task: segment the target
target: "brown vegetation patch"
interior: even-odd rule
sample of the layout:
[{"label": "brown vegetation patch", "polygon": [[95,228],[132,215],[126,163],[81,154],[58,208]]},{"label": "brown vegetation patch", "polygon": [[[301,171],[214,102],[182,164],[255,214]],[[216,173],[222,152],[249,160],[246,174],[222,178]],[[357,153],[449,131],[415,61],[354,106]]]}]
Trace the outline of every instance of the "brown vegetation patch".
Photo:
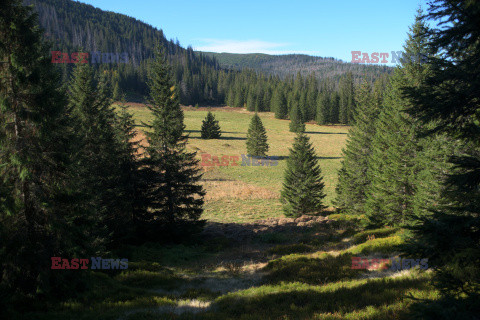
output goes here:
[{"label": "brown vegetation patch", "polygon": [[208,180],[203,182],[204,187],[207,192],[204,200],[216,200],[233,198],[234,199],[275,199],[279,198],[279,194],[269,189],[248,184],[244,182],[240,181],[228,181]]},{"label": "brown vegetation patch", "polygon": [[136,154],[137,157],[141,157],[144,155],[145,151],[145,149],[148,145],[147,138],[144,132],[140,130],[136,130],[136,135],[134,139],[132,139],[132,142],[138,143],[138,148]]}]

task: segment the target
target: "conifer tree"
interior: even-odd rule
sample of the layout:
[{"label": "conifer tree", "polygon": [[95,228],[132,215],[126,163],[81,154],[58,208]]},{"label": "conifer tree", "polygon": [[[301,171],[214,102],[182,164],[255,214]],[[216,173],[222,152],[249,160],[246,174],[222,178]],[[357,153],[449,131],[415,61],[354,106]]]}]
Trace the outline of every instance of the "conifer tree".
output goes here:
[{"label": "conifer tree", "polygon": [[75,288],[75,283],[67,273],[54,275],[51,269],[50,257],[65,254],[69,256],[85,253],[82,249],[89,245],[83,242],[80,235],[89,229],[82,229],[81,216],[76,222],[74,213],[76,198],[71,196],[72,190],[70,170],[72,163],[68,153],[75,149],[70,139],[73,135],[71,128],[72,121],[68,114],[64,92],[58,89],[60,77],[55,71],[46,47],[42,42],[42,32],[38,27],[36,17],[31,8],[22,5],[22,1],[10,0],[2,2],[0,13],[0,58],[2,64],[0,71],[0,257],[0,287],[3,294],[10,296],[22,294],[32,297],[44,295],[54,292],[64,294]]},{"label": "conifer tree", "polygon": [[[426,218],[432,216],[432,213],[440,208],[448,207],[449,199],[445,197],[448,174],[452,172],[454,166],[450,163],[450,159],[455,155],[461,154],[462,150],[462,144],[444,133],[438,133],[434,135],[419,138],[418,143],[420,150],[416,158],[416,162],[418,169],[414,179],[415,192],[413,202],[413,214],[409,216],[407,221],[408,227],[418,226]],[[431,128],[431,124],[426,126]]]},{"label": "conifer tree", "polygon": [[283,91],[282,88],[277,88],[273,96],[272,101],[272,110],[275,114],[275,118],[280,119],[287,119],[288,115],[288,109],[287,100]]},{"label": "conifer tree", "polygon": [[418,171],[416,159],[419,149],[418,142],[415,137],[416,127],[414,120],[402,111],[405,105],[399,94],[399,84],[402,80],[398,68],[393,77],[391,86],[387,89],[385,105],[380,114],[376,124],[376,132],[372,142],[372,153],[369,159],[369,166],[368,175],[370,182],[368,188],[365,209],[369,220],[372,225],[383,226],[394,226],[405,225],[407,219],[413,212],[413,201],[415,193],[415,176]]},{"label": "conifer tree", "polygon": [[356,92],[356,109],[354,125],[349,131],[346,146],[343,152],[343,157],[341,168],[339,172],[339,178],[336,190],[337,195],[335,203],[338,208],[349,214],[361,214],[365,212],[366,191],[370,183],[369,176],[369,159],[372,148],[371,144],[375,131],[375,121],[379,111],[373,100],[371,87],[365,80]]},{"label": "conifer tree", "polygon": [[305,121],[315,120],[316,111],[317,107],[318,85],[314,72],[310,74],[307,80],[306,94],[305,103]]},{"label": "conifer tree", "polygon": [[121,96],[121,94],[120,87],[118,82],[119,81],[115,82],[113,92],[113,99],[116,101],[120,100]]},{"label": "conifer tree", "polygon": [[339,123],[339,109],[340,97],[337,91],[331,91],[330,97],[329,114],[329,121],[327,122],[334,124]]},{"label": "conifer tree", "polygon": [[301,116],[302,122],[306,122],[307,120],[307,107],[306,102],[307,94],[306,89],[303,89],[298,95],[298,108],[300,112]]},{"label": "conifer tree", "polygon": [[341,78],[339,86],[340,95],[339,106],[339,122],[343,124],[347,124],[347,125],[351,124],[353,119],[354,105],[354,86],[353,82],[352,73],[348,72],[345,76]]},{"label": "conifer tree", "polygon": [[201,130],[201,138],[204,139],[219,139],[221,135],[221,130],[217,120],[216,120],[214,115],[209,111],[207,114],[206,118],[203,120]]},{"label": "conifer tree", "polygon": [[480,296],[480,270],[478,266],[480,235],[477,228],[480,223],[480,186],[480,129],[479,124],[480,96],[479,60],[480,54],[480,34],[478,29],[480,8],[480,3],[475,1],[449,1],[440,0],[432,2],[427,18],[440,21],[439,27],[427,30],[429,38],[427,45],[430,55],[426,58],[430,71],[425,80],[418,85],[407,85],[402,89],[412,103],[409,113],[418,118],[428,128],[422,133],[432,135],[443,132],[462,143],[462,154],[450,158],[453,168],[449,175],[444,195],[449,205],[436,207],[431,214],[419,220],[411,240],[415,253],[429,259],[429,264],[435,267],[434,283],[444,297],[428,311],[432,318],[443,319],[452,318],[473,319],[478,315]]},{"label": "conifer tree", "polygon": [[181,233],[185,222],[189,225],[194,224],[199,218],[203,210],[203,197],[205,193],[199,182],[201,175],[199,171],[198,161],[195,157],[195,152],[186,152],[187,136],[184,135],[184,116],[179,104],[177,91],[174,85],[169,65],[163,52],[157,49],[155,59],[151,66],[149,74],[150,102],[148,107],[153,115],[152,124],[147,126],[152,130],[146,134],[149,145],[146,149],[146,156],[142,163],[141,178],[141,186],[144,209],[139,212],[137,216],[140,236],[147,239],[157,239],[163,237],[167,234]]},{"label": "conifer tree", "polygon": [[316,115],[316,120],[317,124],[322,125],[326,124],[328,121],[329,108],[330,103],[329,94],[325,93],[322,93],[317,96],[317,103],[316,108],[317,106]]},{"label": "conifer tree", "polygon": [[[414,201],[416,192],[415,179],[420,169],[417,157],[421,150],[419,140],[416,136],[419,128],[416,119],[404,112],[409,106],[407,100],[402,97],[401,88],[407,84],[421,83],[425,77],[428,67],[418,59],[404,59],[401,65],[395,69],[390,85],[386,92],[384,104],[376,124],[376,132],[372,142],[372,155],[369,162],[370,168],[369,173],[371,182],[367,195],[366,208],[367,216],[371,224],[392,226],[405,225],[414,213]],[[415,57],[426,55],[425,25],[421,18],[421,13],[418,13],[415,24],[411,28],[404,50],[406,56]]]},{"label": "conifer tree", "polygon": [[124,227],[128,224],[129,212],[124,211],[130,195],[123,187],[122,183],[123,175],[122,169],[119,165],[126,159],[122,159],[122,145],[119,139],[115,113],[111,106],[112,102],[107,80],[103,77],[99,79],[95,77],[92,67],[86,64],[77,64],[73,73],[68,92],[69,106],[75,119],[75,131],[77,135],[77,150],[74,154],[77,164],[75,180],[77,184],[76,192],[85,200],[80,204],[83,211],[95,217],[92,228],[92,233],[106,244],[113,238],[118,239],[124,231]]},{"label": "conifer tree", "polygon": [[256,112],[251,120],[247,134],[247,139],[246,144],[247,150],[247,154],[251,156],[260,157],[266,157],[269,147],[267,142],[267,138],[266,131],[260,118]]},{"label": "conifer tree", "polygon": [[298,104],[294,104],[293,108],[290,113],[290,122],[289,126],[290,132],[304,132],[305,130],[305,126],[300,108]]},{"label": "conifer tree", "polygon": [[266,105],[264,97],[265,93],[263,86],[264,86],[264,83],[259,81],[259,82],[255,88],[255,96],[254,100],[255,100],[254,104],[255,106],[254,110],[250,110],[252,111],[259,112],[267,111],[266,110],[265,104]]},{"label": "conifer tree", "polygon": [[139,161],[137,157],[137,153],[139,149],[138,142],[136,141],[137,133],[135,129],[135,122],[133,116],[128,110],[127,105],[120,105],[120,111],[118,112],[116,124],[117,134],[117,138],[119,141],[120,153],[118,166],[120,170],[121,174],[119,185],[119,193],[117,198],[123,208],[124,215],[117,217],[117,226],[121,229],[113,230],[117,240],[121,243],[128,243],[134,236],[134,214],[139,206],[141,199],[140,191],[138,187],[138,167]]},{"label": "conifer tree", "polygon": [[300,131],[295,138],[287,163],[281,198],[285,215],[296,217],[309,213],[318,213],[325,208],[323,201],[325,196],[323,178],[313,147],[308,136]]},{"label": "conifer tree", "polygon": [[241,108],[245,107],[245,104],[247,99],[245,95],[246,94],[245,90],[241,87],[241,85],[240,81],[238,81],[235,86],[233,92],[234,93],[233,100],[233,104],[232,106],[236,108]]},{"label": "conifer tree", "polygon": [[257,102],[258,104],[254,90],[255,89],[252,85],[248,90],[247,98],[246,102],[248,111],[257,111],[258,106]]}]

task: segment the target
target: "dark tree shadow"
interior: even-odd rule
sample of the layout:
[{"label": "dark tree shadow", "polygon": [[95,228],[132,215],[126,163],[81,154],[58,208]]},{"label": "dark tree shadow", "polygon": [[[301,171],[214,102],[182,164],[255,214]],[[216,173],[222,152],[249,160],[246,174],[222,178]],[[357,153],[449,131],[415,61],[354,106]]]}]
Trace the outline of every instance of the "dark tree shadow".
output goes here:
[{"label": "dark tree shadow", "polygon": [[[316,159],[319,160],[329,160],[340,159],[343,157],[321,157],[317,156]],[[286,160],[290,157],[288,156],[269,156],[273,159],[280,160]]]},{"label": "dark tree shadow", "polygon": [[[201,130],[184,130],[185,132],[192,133],[201,133]],[[231,134],[239,134],[242,132],[233,132],[225,131],[221,131],[222,134],[226,133]]]},{"label": "dark tree shadow", "polygon": [[348,133],[340,132],[317,132],[307,131],[304,133],[309,134],[334,134],[345,135]]},{"label": "dark tree shadow", "polygon": [[[207,140],[246,140],[246,138],[242,137],[227,137],[221,136],[220,138],[216,139],[204,139]],[[195,137],[189,136],[189,139],[200,139],[204,140],[200,137]]]}]

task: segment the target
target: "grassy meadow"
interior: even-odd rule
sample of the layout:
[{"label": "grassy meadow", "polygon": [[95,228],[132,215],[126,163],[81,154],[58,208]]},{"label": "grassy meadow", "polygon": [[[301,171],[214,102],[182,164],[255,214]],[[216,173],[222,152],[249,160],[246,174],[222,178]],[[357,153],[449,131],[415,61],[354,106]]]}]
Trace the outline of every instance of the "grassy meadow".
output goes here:
[{"label": "grassy meadow", "polygon": [[[80,295],[61,304],[53,303],[42,313],[26,313],[18,319],[111,319],[140,320],[163,319],[203,319],[208,320],[243,319],[367,319],[371,320],[400,319],[411,319],[411,305],[418,299],[435,299],[439,294],[428,284],[432,272],[413,269],[405,271],[352,269],[352,257],[357,256],[373,258],[396,257],[399,253],[398,248],[403,242],[404,230],[389,228],[361,231],[362,216],[353,217],[327,211],[328,219],[309,228],[292,227],[282,231],[262,230],[246,241],[235,241],[225,236],[207,237],[195,236],[181,244],[168,245],[153,243],[125,247],[114,252],[114,256],[130,259],[128,269],[93,272],[92,279]],[[207,192],[204,218],[211,224],[234,224],[246,228],[259,219],[283,216],[279,200],[285,162],[283,157],[275,167],[216,167],[205,172],[203,182]],[[190,135],[188,149],[215,155],[239,155],[245,152],[245,138],[251,114],[243,110],[227,108],[213,109],[222,129],[222,138],[217,140],[201,140],[199,130],[207,110],[186,108],[185,113],[186,128]],[[348,127],[307,125],[306,129],[316,150],[325,179],[328,205],[332,201],[341,154]],[[288,121],[274,119],[272,113],[261,113],[261,117],[268,134],[271,156],[286,157],[294,137],[288,130]],[[138,124],[149,121],[149,112],[144,107],[133,105],[129,108],[135,115]]]},{"label": "grassy meadow", "polygon": [[[279,217],[283,216],[279,199],[287,157],[295,135],[289,131],[289,121],[275,119],[273,113],[259,113],[267,132],[269,147],[268,155],[278,157],[278,166],[225,166],[205,167],[204,180],[204,186],[207,191],[204,218],[212,221],[233,222],[244,222],[271,217]],[[220,158],[225,155],[230,156],[237,156],[241,159],[241,154],[246,154],[246,136],[252,113],[239,108],[193,108],[187,106],[184,110],[186,130],[189,135],[188,149],[197,152],[198,159],[201,159],[201,154],[206,153]],[[319,126],[315,124],[306,124],[306,131],[316,151],[324,178],[326,195],[325,202],[327,206],[331,206],[335,193],[337,173],[340,167],[342,148],[344,147],[348,131],[348,126]],[[206,140],[200,138],[200,132],[202,121],[206,116],[209,109],[213,112],[221,127],[222,131],[222,138]],[[129,109],[134,114],[138,125],[149,122],[150,114],[148,109],[141,105],[132,104]],[[143,139],[143,134],[138,136]]]}]

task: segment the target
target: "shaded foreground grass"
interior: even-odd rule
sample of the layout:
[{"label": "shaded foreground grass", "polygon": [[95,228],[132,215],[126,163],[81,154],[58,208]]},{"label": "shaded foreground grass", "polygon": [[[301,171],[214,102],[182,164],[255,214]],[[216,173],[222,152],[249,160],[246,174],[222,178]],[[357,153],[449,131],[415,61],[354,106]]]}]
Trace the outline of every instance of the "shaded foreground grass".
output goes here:
[{"label": "shaded foreground grass", "polygon": [[147,244],[122,250],[129,258],[129,269],[115,274],[94,273],[91,282],[91,287],[77,298],[49,306],[48,312],[27,313],[17,319],[50,319],[54,318],[71,319],[410,319],[409,307],[414,301],[409,297],[436,299],[438,294],[428,283],[432,273],[418,270],[404,271],[393,273],[351,269],[351,257],[361,252],[388,255],[395,254],[398,248],[401,230],[375,230],[379,237],[372,240],[360,240],[370,232],[362,233],[355,229],[355,225],[338,219],[329,223],[318,224],[305,231],[290,230],[273,234],[269,233],[259,234],[248,242],[240,244],[226,239],[211,239],[197,238],[183,244],[164,246],[157,244]]},{"label": "shaded foreground grass", "polygon": [[[39,309],[34,310],[39,304],[23,308],[23,314],[11,315],[16,319],[259,319],[410,319],[409,307],[413,302],[409,297],[437,299],[437,292],[427,284],[432,273],[415,270],[397,273],[351,269],[353,256],[378,256],[389,257],[398,253],[402,244],[401,230],[387,228],[365,231],[359,230],[363,217],[330,214],[330,223],[318,224],[308,228],[292,228],[277,232],[266,231],[257,233],[253,238],[240,242],[222,236],[214,237],[197,236],[175,245],[146,244],[138,247],[128,245],[114,254],[129,259],[129,269],[113,273],[92,272],[85,290],[76,297],[62,302],[48,302]],[[274,119],[272,113],[261,113],[261,118],[266,128],[270,146],[269,155],[280,156],[278,167],[216,167],[205,172],[203,181],[207,194],[203,218],[218,224],[252,222],[256,220],[283,216],[278,197],[281,187],[286,158],[294,136],[288,129],[288,121]],[[223,139],[199,140],[201,123],[207,110],[195,111],[190,108],[185,112],[185,122],[191,138],[188,145],[189,150],[215,155],[238,155],[246,153],[244,139],[252,113],[237,109],[225,108],[213,110],[222,127]],[[332,201],[343,146],[348,128],[307,124],[307,131],[317,152],[326,183],[327,205]],[[149,121],[149,112],[141,106],[131,106],[138,124]]]}]

